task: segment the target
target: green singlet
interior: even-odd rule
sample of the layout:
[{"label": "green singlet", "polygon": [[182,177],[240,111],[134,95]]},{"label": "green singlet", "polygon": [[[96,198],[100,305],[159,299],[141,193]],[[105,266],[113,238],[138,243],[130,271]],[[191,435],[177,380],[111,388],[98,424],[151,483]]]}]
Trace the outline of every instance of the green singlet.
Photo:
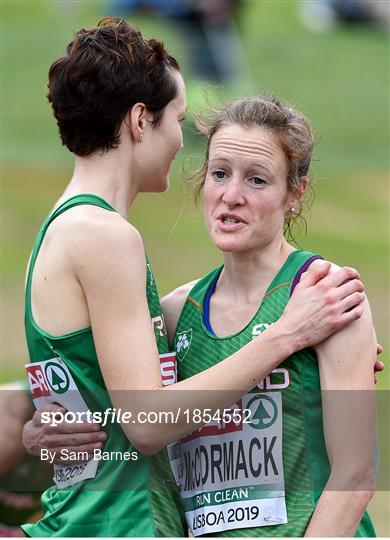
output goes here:
[{"label": "green singlet", "polygon": [[[35,524],[22,526],[26,534],[35,537],[154,537],[187,536],[182,514],[180,499],[169,466],[166,449],[153,456],[145,456],[139,453],[137,460],[99,460],[96,476],[61,489],[55,486],[47,490],[42,497],[44,517]],[[31,305],[31,280],[37,256],[47,229],[53,220],[68,209],[78,205],[93,205],[114,212],[113,208],[98,196],[87,194],[73,197],[57,208],[45,221],[38,235],[33,249],[27,283],[25,321],[27,341],[32,366],[29,373],[36,375],[34,364],[40,362],[46,371],[45,386],[35,391],[46,392],[47,383],[58,392],[72,392],[83,400],[91,411],[104,411],[112,406],[99,366],[92,333],[90,327],[60,336],[53,336],[39,328],[33,319]],[[146,294],[159,352],[163,354],[168,352],[168,344],[157,289],[148,261],[147,266]],[[135,452],[118,423],[108,423],[105,429],[109,434],[103,451]],[[65,383],[71,379],[76,388],[68,391]],[[70,467],[71,473],[65,473],[60,479],[71,477],[73,473]]]},{"label": "green singlet", "polygon": [[[222,422],[218,419],[180,442],[183,469],[181,493],[188,523],[195,536],[211,534],[215,536],[248,537],[303,536],[329,476],[330,468],[324,440],[319,372],[316,355],[313,349],[305,349],[289,357],[254,389],[235,404],[236,420]],[[295,276],[315,254],[301,250],[292,252],[269,286],[257,312],[249,324],[235,335],[219,338],[206,327],[203,314],[207,298],[223,267],[217,268],[201,279],[192,289],[183,308],[176,331],[175,344],[178,362],[178,379],[183,380],[211,367],[237,351],[280,318],[289,299]],[[375,532],[367,512],[359,525],[356,537],[375,537]]]}]

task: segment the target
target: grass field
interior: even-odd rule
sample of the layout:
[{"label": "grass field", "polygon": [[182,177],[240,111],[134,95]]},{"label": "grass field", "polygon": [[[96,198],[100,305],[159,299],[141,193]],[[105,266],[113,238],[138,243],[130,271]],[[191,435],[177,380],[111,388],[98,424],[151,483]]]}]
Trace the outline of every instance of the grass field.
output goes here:
[{"label": "grass field", "polygon": [[[357,27],[353,28],[337,27],[327,34],[317,35],[304,30],[298,18],[296,1],[250,1],[242,3],[239,24],[240,31],[255,85],[248,84],[248,93],[266,89],[299,106],[312,120],[319,140],[313,170],[315,180],[316,200],[308,218],[309,231],[306,238],[299,237],[302,247],[321,252],[324,256],[340,264],[348,264],[359,268],[371,302],[378,338],[385,348],[384,359],[388,359],[389,299],[388,214],[389,195],[388,156],[389,83],[388,35],[373,28]],[[23,331],[23,282],[26,263],[33,240],[43,218],[63,189],[71,174],[72,158],[59,144],[55,125],[45,98],[47,71],[52,60],[62,52],[74,29],[95,24],[98,18],[109,13],[108,2],[2,2],[2,161],[2,291],[3,295],[2,320],[1,381],[22,376],[26,353]],[[201,214],[194,206],[190,193],[185,193],[180,169],[191,157],[201,161],[202,144],[187,131],[185,135],[185,147],[173,173],[171,190],[165,195],[141,195],[129,217],[142,232],[162,293],[207,271],[221,260],[204,232]],[[137,15],[133,17],[145,34],[160,37],[184,65],[188,75],[187,63],[180,35],[167,23]],[[386,503],[387,493],[376,495],[372,510],[379,535],[390,535]],[[388,436],[388,410],[378,414],[383,455],[386,460],[385,440]],[[379,389],[389,389],[389,366],[380,378]],[[386,467],[381,467],[380,475],[388,474]],[[232,95],[235,91],[227,89],[225,94]]]}]

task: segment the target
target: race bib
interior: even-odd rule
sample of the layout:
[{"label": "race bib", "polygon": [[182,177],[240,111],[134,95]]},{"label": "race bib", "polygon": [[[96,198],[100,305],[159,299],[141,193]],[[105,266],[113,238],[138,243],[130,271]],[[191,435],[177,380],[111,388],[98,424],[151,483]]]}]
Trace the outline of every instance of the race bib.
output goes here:
[{"label": "race bib", "polygon": [[[31,393],[34,404],[37,409],[47,403],[56,403],[64,407],[69,411],[74,412],[87,412],[89,409],[77,387],[71,373],[66,365],[60,357],[56,357],[49,360],[37,363],[31,363],[26,365],[27,374]],[[74,465],[62,465],[54,464],[54,481],[59,489],[65,488],[84,480],[92,478],[96,476],[99,461],[93,459],[86,462],[78,463]]]},{"label": "race bib", "polygon": [[232,529],[267,526],[287,523],[282,453],[282,399],[281,392],[258,392],[245,395],[233,408],[235,413],[227,423],[212,422],[207,424],[181,441],[180,450],[183,468],[181,487],[181,493],[188,525],[194,536],[216,533]]}]

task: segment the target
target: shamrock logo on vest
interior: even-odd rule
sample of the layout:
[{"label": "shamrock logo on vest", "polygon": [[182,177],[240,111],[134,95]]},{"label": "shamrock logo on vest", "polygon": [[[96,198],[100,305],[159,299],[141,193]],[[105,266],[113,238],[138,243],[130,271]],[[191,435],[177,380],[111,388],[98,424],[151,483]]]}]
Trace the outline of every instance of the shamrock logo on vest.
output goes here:
[{"label": "shamrock logo on vest", "polygon": [[175,346],[177,357],[181,362],[184,359],[188,351],[191,344],[192,338],[192,329],[182,332],[176,334]]},{"label": "shamrock logo on vest", "polygon": [[53,392],[57,394],[61,394],[65,393],[69,389],[70,383],[69,377],[67,373],[63,367],[59,364],[55,362],[48,362],[45,366],[45,371],[46,379],[49,385]]}]

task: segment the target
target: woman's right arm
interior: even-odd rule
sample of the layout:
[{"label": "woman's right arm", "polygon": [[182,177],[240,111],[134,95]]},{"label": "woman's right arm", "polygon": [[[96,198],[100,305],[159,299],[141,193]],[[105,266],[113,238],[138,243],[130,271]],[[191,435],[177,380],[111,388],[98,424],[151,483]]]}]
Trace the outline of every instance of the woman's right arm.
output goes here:
[{"label": "woman's right arm", "polygon": [[178,421],[173,424],[159,424],[123,423],[122,427],[128,438],[141,452],[150,454],[200,427],[198,423],[178,413],[184,409],[220,409],[227,408],[295,351],[320,342],[328,336],[361,315],[359,303],[362,287],[358,280],[353,281],[354,294],[350,294],[351,286],[342,285],[347,281],[358,277],[356,271],[346,268],[327,276],[329,266],[325,265],[310,272],[297,288],[282,317],[259,336],[237,352],[213,367],[179,383],[164,387],[161,380],[159,358],[145,293],[146,273],[144,249],[139,233],[125,222],[118,227],[118,222],[104,220],[104,224],[96,224],[93,234],[78,235],[73,251],[78,256],[73,258],[76,277],[80,282],[86,296],[99,364],[114,406],[134,412],[172,411]]}]

